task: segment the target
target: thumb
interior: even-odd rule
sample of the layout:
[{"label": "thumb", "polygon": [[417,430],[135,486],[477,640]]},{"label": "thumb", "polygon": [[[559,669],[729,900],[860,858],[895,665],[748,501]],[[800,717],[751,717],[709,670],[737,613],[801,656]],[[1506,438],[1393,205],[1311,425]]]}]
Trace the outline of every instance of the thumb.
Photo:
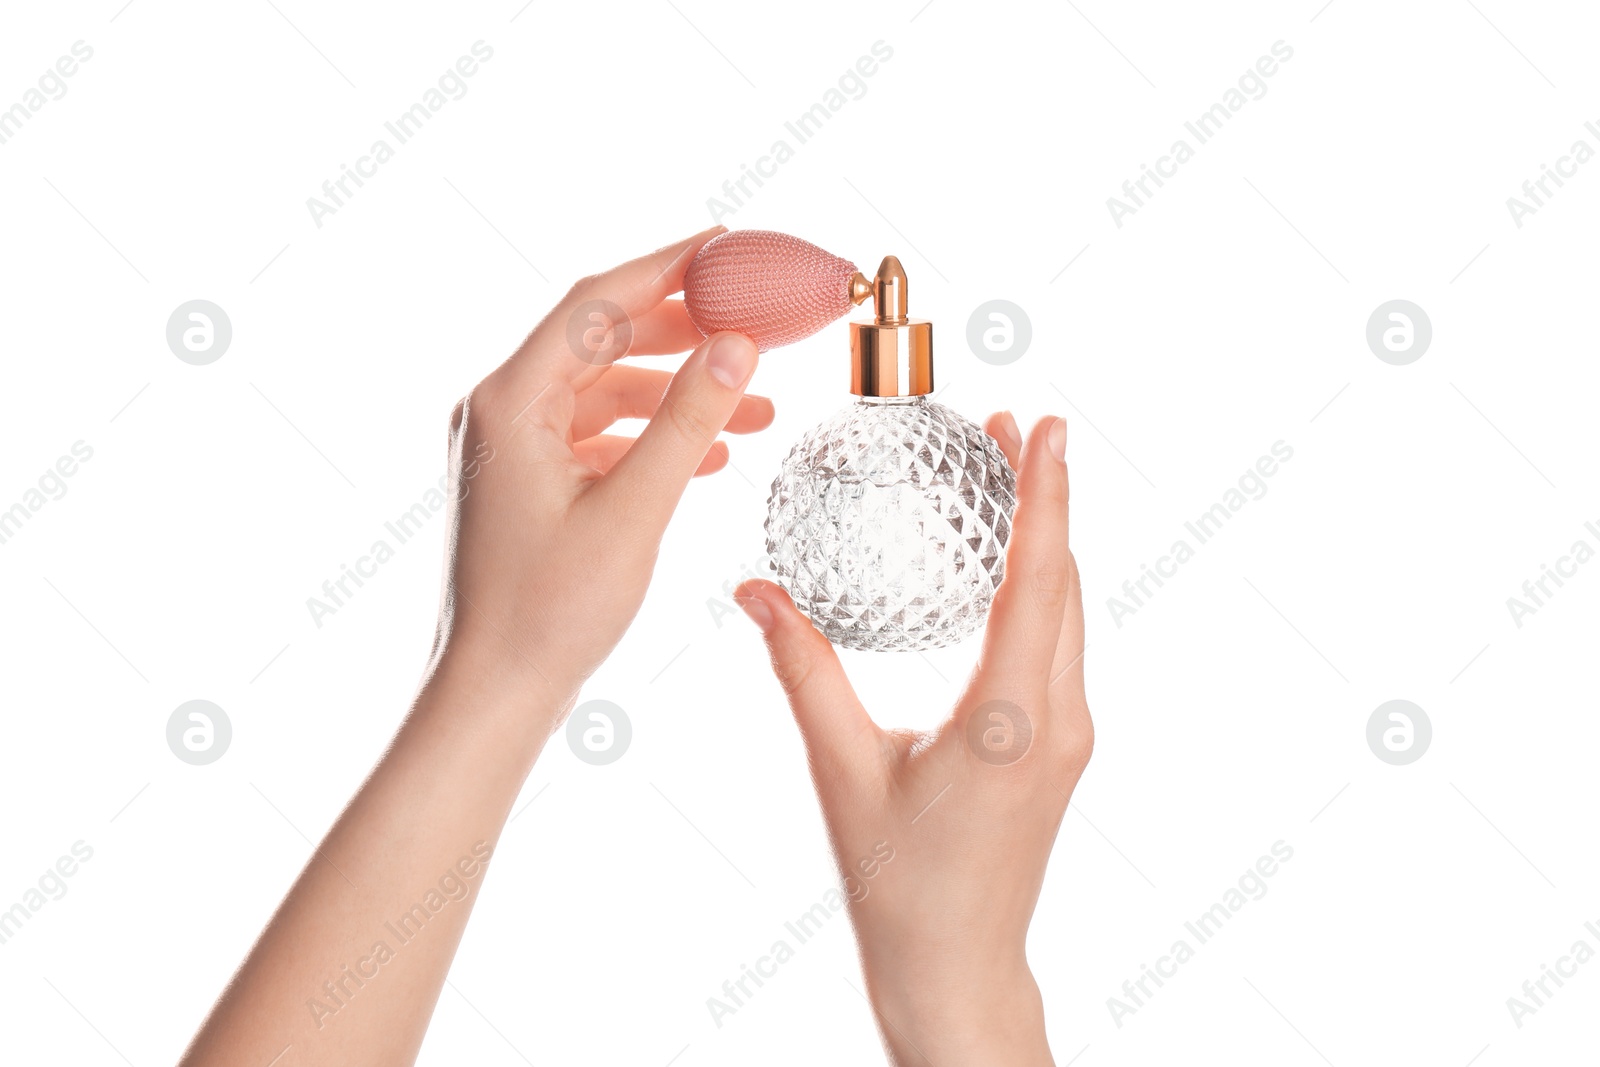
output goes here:
[{"label": "thumb", "polygon": [[824,771],[854,780],[883,769],[883,736],[858,699],[832,646],[797,608],[784,590],[770,581],[748,581],[734,591],[734,599],[764,634],[775,675],[785,691],[809,754],[814,776]]},{"label": "thumb", "polygon": [[674,375],[655,415],[596,488],[600,496],[609,498],[617,507],[613,514],[643,515],[664,527],[684,490],[736,409],[758,362],[756,344],[742,334],[721,331],[705,340]]}]

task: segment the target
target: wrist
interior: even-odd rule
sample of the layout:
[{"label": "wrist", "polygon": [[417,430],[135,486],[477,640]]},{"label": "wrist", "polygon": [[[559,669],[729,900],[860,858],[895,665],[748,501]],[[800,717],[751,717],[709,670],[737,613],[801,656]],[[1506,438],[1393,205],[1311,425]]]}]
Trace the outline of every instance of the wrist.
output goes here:
[{"label": "wrist", "polygon": [[867,974],[869,999],[892,1063],[900,1067],[933,1063],[981,1063],[998,1067],[1032,1067],[1054,1063],[1046,1037],[1042,997],[1026,963],[999,974],[985,975],[969,970],[948,982],[928,981],[926,970],[907,979],[892,980]]},{"label": "wrist", "polygon": [[413,713],[414,720],[443,719],[454,730],[469,729],[484,736],[489,742],[526,759],[529,766],[571,708],[578,691],[578,684],[549,679],[529,664],[468,642],[452,641],[443,646],[429,662]]}]

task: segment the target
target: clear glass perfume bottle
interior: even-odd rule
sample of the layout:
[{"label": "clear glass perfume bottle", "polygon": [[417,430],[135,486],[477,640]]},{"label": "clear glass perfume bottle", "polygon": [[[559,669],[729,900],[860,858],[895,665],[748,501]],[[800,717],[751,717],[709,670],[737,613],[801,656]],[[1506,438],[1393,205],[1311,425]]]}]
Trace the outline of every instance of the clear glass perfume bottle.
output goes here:
[{"label": "clear glass perfume bottle", "polygon": [[[927,396],[933,391],[931,322],[908,319],[906,277],[897,258],[886,257],[871,285],[877,312],[874,322],[851,322],[852,389],[861,399],[812,430],[791,450],[771,488],[766,546],[779,583],[833,644],[863,650],[919,650],[957,643],[981,627],[1004,572],[1004,553],[1015,503],[1015,474],[997,444],[978,426]],[[857,292],[864,299],[866,282],[858,274]]]}]

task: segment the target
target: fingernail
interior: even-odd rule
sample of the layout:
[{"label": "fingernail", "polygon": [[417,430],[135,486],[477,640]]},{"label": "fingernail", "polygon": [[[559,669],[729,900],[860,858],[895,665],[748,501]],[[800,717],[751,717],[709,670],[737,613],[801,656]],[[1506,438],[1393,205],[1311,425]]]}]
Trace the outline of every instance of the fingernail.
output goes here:
[{"label": "fingernail", "polygon": [[1004,438],[1002,442],[1006,450],[1014,453],[1021,448],[1022,442],[1020,430],[1013,414],[1008,410],[1001,413],[1000,428]]},{"label": "fingernail", "polygon": [[1064,462],[1067,436],[1067,426],[1065,418],[1057,418],[1049,433],[1048,440],[1051,453],[1059,460]]},{"label": "fingernail", "polygon": [[722,385],[730,389],[741,389],[754,372],[757,361],[757,352],[751,340],[742,334],[727,332],[714,337],[707,352],[706,365],[711,376]]},{"label": "fingernail", "polygon": [[757,597],[735,598],[736,602],[758,628],[764,633],[769,632],[774,624],[774,619],[771,610],[763,600]]}]

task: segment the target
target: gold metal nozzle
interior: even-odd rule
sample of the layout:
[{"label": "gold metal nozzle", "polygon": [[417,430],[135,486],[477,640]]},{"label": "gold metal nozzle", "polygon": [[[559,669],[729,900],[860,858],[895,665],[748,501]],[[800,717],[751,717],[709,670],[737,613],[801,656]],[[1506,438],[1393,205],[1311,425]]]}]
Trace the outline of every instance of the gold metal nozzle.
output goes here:
[{"label": "gold metal nozzle", "polygon": [[[852,392],[863,397],[905,397],[923,395],[933,392],[932,322],[908,318],[908,281],[903,267],[895,255],[884,258],[870,286],[876,308],[873,322],[851,321]],[[866,280],[859,272],[851,280],[851,301],[858,304],[865,300]]]},{"label": "gold metal nozzle", "polygon": [[849,300],[852,305],[858,306],[873,295],[873,283],[863,273],[858,270],[851,277],[849,283]]}]

